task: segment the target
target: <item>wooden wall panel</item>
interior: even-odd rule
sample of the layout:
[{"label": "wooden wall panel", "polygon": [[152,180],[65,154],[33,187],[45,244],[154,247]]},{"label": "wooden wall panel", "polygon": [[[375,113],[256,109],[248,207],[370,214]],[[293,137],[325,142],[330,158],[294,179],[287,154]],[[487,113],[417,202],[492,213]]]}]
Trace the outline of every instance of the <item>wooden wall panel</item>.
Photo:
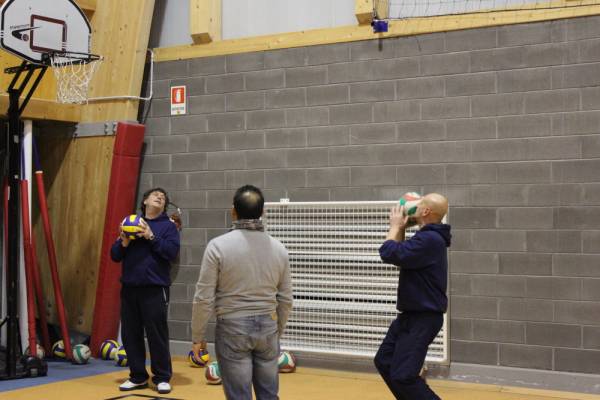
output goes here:
[{"label": "wooden wall panel", "polygon": [[[69,327],[81,332],[89,332],[91,327],[97,280],[96,272],[98,264],[106,202],[106,195],[114,141],[114,137],[71,138],[62,128],[53,134],[45,133],[37,136],[45,175],[45,184],[49,201],[49,211],[56,249],[59,272]],[[50,321],[57,324],[57,318],[47,255],[39,212],[34,214],[35,232],[46,300],[49,306]]]},{"label": "wooden wall panel", "polygon": [[[94,51],[104,57],[103,63],[98,70],[91,85],[89,97],[121,96],[139,96],[141,89],[155,0],[129,0],[125,2],[118,0],[106,0],[99,3],[92,19],[93,32],[92,41]],[[110,100],[112,101],[94,102],[83,107],[81,121],[86,122],[113,120],[136,120],[137,116],[139,101],[135,100]]]}]

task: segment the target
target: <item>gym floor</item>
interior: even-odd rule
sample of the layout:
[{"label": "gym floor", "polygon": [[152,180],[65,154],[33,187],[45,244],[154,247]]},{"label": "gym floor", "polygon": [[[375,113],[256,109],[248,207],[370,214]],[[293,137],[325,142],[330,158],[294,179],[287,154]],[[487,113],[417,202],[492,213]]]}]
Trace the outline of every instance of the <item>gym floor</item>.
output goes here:
[{"label": "gym floor", "polygon": [[[173,390],[170,394],[161,396],[152,388],[130,392],[119,392],[118,385],[127,378],[128,369],[116,367],[113,362],[94,360],[89,365],[79,366],[63,363],[49,363],[49,373],[48,377],[9,381],[0,381],[0,397],[4,400],[86,400],[147,399],[166,400],[171,399],[210,400],[225,399],[220,385],[207,385],[204,376],[204,369],[190,368],[185,358],[173,358],[174,377],[172,381]],[[350,400],[354,399],[367,400],[394,400],[382,380],[376,374],[358,373],[299,367],[294,374],[280,374],[280,397],[284,400]],[[443,400],[560,400],[600,400],[600,395],[596,395],[465,383],[430,379],[429,383]]]}]

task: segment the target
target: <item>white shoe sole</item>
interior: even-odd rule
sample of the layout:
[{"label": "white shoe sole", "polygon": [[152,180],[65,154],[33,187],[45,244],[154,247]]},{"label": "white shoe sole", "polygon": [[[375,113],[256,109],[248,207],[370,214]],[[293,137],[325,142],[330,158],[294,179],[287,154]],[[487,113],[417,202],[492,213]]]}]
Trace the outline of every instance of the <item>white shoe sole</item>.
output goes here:
[{"label": "white shoe sole", "polygon": [[128,387],[119,387],[119,390],[122,391],[129,391],[148,388],[148,383],[143,383],[145,384],[142,384],[127,388]]}]

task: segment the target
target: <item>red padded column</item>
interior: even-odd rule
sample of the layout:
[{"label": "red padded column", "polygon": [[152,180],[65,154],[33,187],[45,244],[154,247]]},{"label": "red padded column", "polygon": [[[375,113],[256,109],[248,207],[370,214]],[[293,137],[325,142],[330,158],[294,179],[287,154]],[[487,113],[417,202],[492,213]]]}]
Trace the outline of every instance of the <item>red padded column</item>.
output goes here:
[{"label": "red padded column", "polygon": [[118,123],[114,148],[108,192],[107,206],[104,226],[95,305],[90,348],[93,354],[97,355],[102,341],[109,339],[116,339],[118,331],[120,316],[120,285],[121,268],[119,264],[113,262],[110,257],[110,248],[119,235],[118,228],[121,220],[135,209],[136,190],[139,177],[140,161],[145,129],[144,125],[127,123]]}]

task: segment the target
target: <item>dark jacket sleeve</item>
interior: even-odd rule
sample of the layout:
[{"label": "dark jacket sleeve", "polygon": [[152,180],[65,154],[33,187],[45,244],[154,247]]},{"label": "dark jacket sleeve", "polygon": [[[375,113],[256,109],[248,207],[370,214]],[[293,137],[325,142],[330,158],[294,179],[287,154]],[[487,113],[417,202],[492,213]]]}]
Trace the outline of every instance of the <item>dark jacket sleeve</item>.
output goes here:
[{"label": "dark jacket sleeve", "polygon": [[432,247],[436,244],[432,242],[436,238],[430,237],[429,233],[419,232],[411,238],[405,241],[397,242],[393,240],[388,240],[380,247],[379,251],[381,258],[385,262],[407,269],[416,269],[423,268],[432,264],[436,259],[437,252],[433,251]]},{"label": "dark jacket sleeve", "polygon": [[179,233],[176,228],[175,224],[171,223],[170,224],[169,228],[164,231],[160,236],[156,235],[151,245],[152,251],[156,253],[161,257],[169,261],[173,261],[177,256],[179,252],[180,246],[180,240]]},{"label": "dark jacket sleeve", "polygon": [[120,238],[115,241],[111,248],[111,259],[115,262],[119,262],[123,260],[125,254],[125,250],[126,250],[122,245],[122,239]]}]

